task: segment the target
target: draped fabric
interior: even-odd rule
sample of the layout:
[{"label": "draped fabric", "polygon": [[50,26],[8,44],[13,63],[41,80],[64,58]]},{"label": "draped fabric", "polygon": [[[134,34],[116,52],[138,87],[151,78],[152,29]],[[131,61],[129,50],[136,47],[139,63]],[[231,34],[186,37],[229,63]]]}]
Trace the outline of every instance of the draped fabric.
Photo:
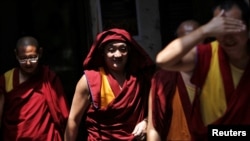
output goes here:
[{"label": "draped fabric", "polygon": [[[84,73],[87,79],[89,87],[91,98],[92,103],[86,113],[86,117],[85,126],[87,130],[88,136],[88,140],[122,140],[126,141],[135,140],[135,137],[131,134],[136,124],[143,120],[147,115],[147,111],[148,97],[150,85],[150,81],[153,74],[155,65],[151,59],[143,49],[143,48],[139,46],[129,34],[129,33],[122,29],[111,29],[98,34],[96,40],[93,44],[89,53],[83,63],[84,67]],[[102,56],[102,50],[105,44],[114,40],[123,41],[130,45],[129,56],[126,68],[126,79],[123,86],[121,90],[117,82],[107,70],[106,66],[104,64]],[[99,69],[100,67],[104,68],[109,84],[114,94],[115,98],[105,107],[101,107],[101,76]]]},{"label": "draped fabric", "polygon": [[91,48],[88,54],[83,63],[83,67],[88,70],[93,69],[97,70],[101,65],[102,67],[104,63],[103,54],[102,56],[103,47],[108,43],[112,41],[122,41],[126,43],[130,46],[129,53],[128,61],[126,71],[131,73],[135,75],[141,71],[142,73],[146,72],[150,74],[152,74],[152,68],[154,69],[152,66],[154,65],[152,60],[145,50],[134,40],[128,32],[122,29],[114,28],[109,30],[99,33],[91,47]]},{"label": "draped fabric", "polygon": [[[151,83],[152,101],[152,115],[153,125],[159,134],[162,140],[167,140],[167,138],[170,140],[169,136],[183,140],[190,140],[189,127],[190,116],[191,108],[191,103],[188,96],[185,85],[179,73],[163,70],[158,70],[155,74],[153,78]],[[184,126],[180,126],[180,121],[184,121]],[[178,108],[179,112],[183,112],[175,114],[174,112]],[[182,117],[173,117],[177,115]],[[177,129],[179,130],[172,131],[170,130]],[[180,119],[175,121],[174,118]],[[172,107],[177,106],[179,107]],[[176,99],[177,96],[177,101]],[[179,101],[178,99],[179,96]]]},{"label": "draped fabric", "polygon": [[[229,62],[227,57],[225,53],[219,45],[218,48],[218,52],[215,53],[218,55],[219,67],[219,71],[221,72],[224,92],[225,92],[226,109],[223,115],[217,119],[213,121],[210,125],[250,125],[250,105],[249,101],[250,97],[250,79],[249,81],[250,75],[250,61],[248,64],[237,86],[235,87],[233,82],[232,75]],[[206,45],[201,45],[198,49],[198,60],[192,80],[198,86],[196,97],[194,101],[192,116],[192,132],[195,140],[200,141],[207,140],[207,128],[204,124],[200,110],[201,106],[200,97],[203,94],[202,89],[206,79],[208,78],[207,75],[210,68],[211,61],[211,57],[213,56],[212,52],[211,43]]]},{"label": "draped fabric", "polygon": [[23,141],[62,141],[69,110],[67,104],[64,93],[63,88],[59,79],[54,72],[50,71],[48,67],[41,66],[39,72],[23,83],[19,84],[19,71],[16,67],[13,72],[13,89],[6,93],[6,82],[12,81],[10,80],[4,79],[8,77],[1,76],[0,81],[0,92],[4,93],[5,99],[2,125],[3,135],[3,141],[14,141],[18,140]]},{"label": "draped fabric", "polygon": [[112,102],[115,97],[115,94],[114,94],[108,81],[108,79],[105,72],[103,68],[100,68],[101,78],[101,93],[100,91],[101,95],[101,99],[100,104],[101,102],[101,108],[105,108],[109,105],[108,104]]}]

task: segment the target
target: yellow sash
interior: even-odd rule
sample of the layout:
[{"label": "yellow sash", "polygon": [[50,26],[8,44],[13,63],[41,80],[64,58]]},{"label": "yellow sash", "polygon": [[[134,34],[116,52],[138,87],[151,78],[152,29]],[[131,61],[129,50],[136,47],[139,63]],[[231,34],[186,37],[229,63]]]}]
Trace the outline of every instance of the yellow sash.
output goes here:
[{"label": "yellow sash", "polygon": [[185,116],[184,110],[181,101],[178,89],[176,86],[176,90],[173,98],[173,102],[172,104],[173,110],[171,124],[170,126],[168,135],[166,140],[169,141],[191,141],[191,137],[187,123]]},{"label": "yellow sash", "polygon": [[222,77],[220,70],[218,52],[218,42],[216,41],[211,43],[212,47],[212,56],[210,66],[210,68],[208,72],[206,80],[203,86],[202,93],[200,98],[201,104],[201,111],[204,124],[207,125],[211,123],[223,115],[227,107],[226,102],[224,88]]},{"label": "yellow sash", "polygon": [[100,68],[101,78],[101,82],[102,80],[101,85],[101,108],[106,108],[109,103],[115,98],[115,96],[112,90],[108,81],[107,76],[105,73],[105,72],[103,68]]},{"label": "yellow sash", "polygon": [[230,65],[230,66],[232,74],[234,85],[235,88],[238,84],[240,80],[242,75],[243,75],[244,71],[245,70],[242,70],[238,68],[237,68],[231,64]]},{"label": "yellow sash", "polygon": [[13,88],[13,82],[14,68],[4,73],[5,81],[5,86],[6,92],[8,92],[12,90]]}]

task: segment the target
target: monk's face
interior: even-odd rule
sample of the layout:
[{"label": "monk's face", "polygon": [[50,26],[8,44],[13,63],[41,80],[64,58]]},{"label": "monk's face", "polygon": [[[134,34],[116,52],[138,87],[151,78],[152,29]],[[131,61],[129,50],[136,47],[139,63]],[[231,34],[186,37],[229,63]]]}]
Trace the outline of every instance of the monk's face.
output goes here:
[{"label": "monk's face", "polygon": [[19,46],[16,51],[16,57],[20,65],[21,70],[23,73],[30,74],[34,73],[38,65],[39,55],[36,47],[31,45],[27,45],[29,46]]},{"label": "monk's face", "polygon": [[[245,30],[237,33],[224,34],[226,35],[216,37],[220,44],[223,49],[229,54],[234,54],[239,53],[246,50],[248,37],[248,32],[249,31]],[[228,17],[242,20],[242,12],[237,6],[233,6],[230,10],[225,11],[225,13],[221,16]],[[218,8],[214,10],[214,16],[218,15],[222,9]]]},{"label": "monk's face", "polygon": [[127,61],[128,55],[128,48],[129,48],[127,44],[123,42],[115,41],[112,42],[107,44],[104,48],[104,59],[107,67],[112,70],[117,71],[123,71],[125,67]]}]

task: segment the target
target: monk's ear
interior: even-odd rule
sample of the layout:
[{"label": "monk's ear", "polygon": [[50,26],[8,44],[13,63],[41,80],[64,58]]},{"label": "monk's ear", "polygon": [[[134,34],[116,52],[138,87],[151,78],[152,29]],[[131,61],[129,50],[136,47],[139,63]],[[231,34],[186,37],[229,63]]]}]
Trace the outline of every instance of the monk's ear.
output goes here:
[{"label": "monk's ear", "polygon": [[42,57],[43,53],[43,48],[41,47],[40,46],[39,50],[38,54],[39,52],[39,57]]}]

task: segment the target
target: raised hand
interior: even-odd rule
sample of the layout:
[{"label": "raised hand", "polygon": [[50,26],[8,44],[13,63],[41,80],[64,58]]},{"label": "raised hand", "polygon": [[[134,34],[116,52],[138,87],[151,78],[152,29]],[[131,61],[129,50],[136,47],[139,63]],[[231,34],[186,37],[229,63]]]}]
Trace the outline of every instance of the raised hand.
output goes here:
[{"label": "raised hand", "polygon": [[217,16],[216,16],[206,24],[202,27],[203,33],[207,35],[208,36],[215,37],[217,36],[226,34],[231,33],[235,33],[240,32],[244,30],[246,30],[246,25],[240,20],[236,18],[227,17],[227,12],[226,14],[225,10],[221,10],[218,14]]}]

